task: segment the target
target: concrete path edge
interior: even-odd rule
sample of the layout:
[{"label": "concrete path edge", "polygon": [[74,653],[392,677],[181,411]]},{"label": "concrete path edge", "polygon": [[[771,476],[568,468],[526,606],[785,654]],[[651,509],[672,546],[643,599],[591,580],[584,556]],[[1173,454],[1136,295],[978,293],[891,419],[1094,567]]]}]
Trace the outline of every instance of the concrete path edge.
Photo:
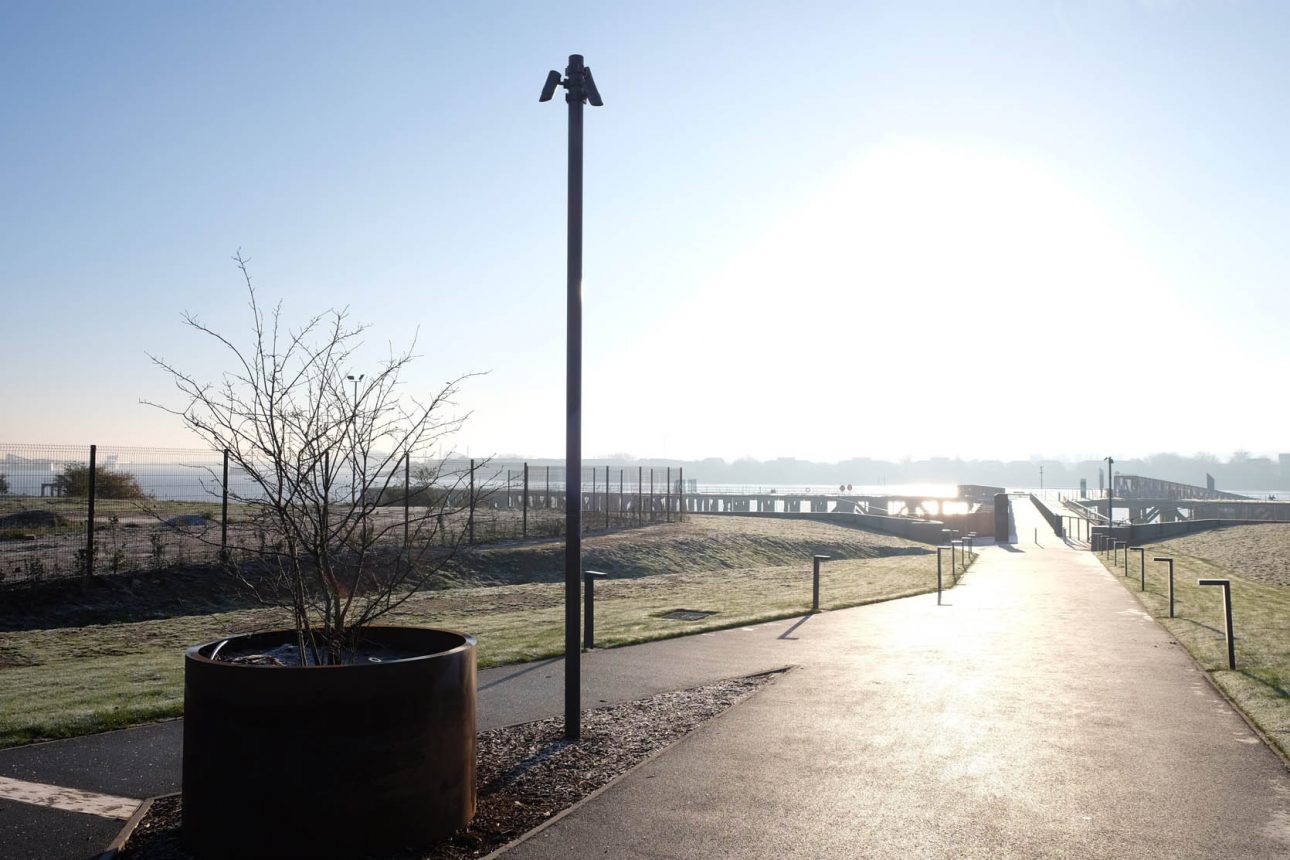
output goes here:
[{"label": "concrete path edge", "polygon": [[117,835],[102,853],[98,855],[97,860],[115,860],[119,853],[126,845],[130,837],[146,815],[155,801],[162,797],[177,796],[178,793],[145,798],[135,812],[125,823]]}]

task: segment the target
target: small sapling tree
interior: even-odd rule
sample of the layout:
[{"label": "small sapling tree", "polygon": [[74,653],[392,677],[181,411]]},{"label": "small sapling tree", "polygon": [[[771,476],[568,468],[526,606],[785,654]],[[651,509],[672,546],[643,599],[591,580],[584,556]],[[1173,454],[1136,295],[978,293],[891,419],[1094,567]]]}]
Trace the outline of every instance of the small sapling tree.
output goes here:
[{"label": "small sapling tree", "polygon": [[[239,254],[234,259],[246,286],[252,329],[246,343],[217,332],[190,314],[183,316],[186,326],[221,345],[232,366],[217,382],[205,382],[152,355],[187,400],[179,409],[153,403],[178,417],[216,451],[228,450],[230,465],[242,473],[252,490],[228,493],[250,521],[231,533],[241,537],[233,548],[243,557],[258,558],[271,579],[270,587],[256,586],[263,600],[286,602],[293,614],[300,663],[345,663],[358,646],[363,628],[400,605],[424,582],[439,575],[460,540],[460,529],[446,542],[437,532],[460,520],[450,508],[453,492],[424,492],[416,510],[381,506],[403,490],[404,460],[425,461],[459,429],[466,416],[454,414],[453,398],[465,377],[458,377],[422,398],[409,393],[400,378],[414,359],[411,349],[394,352],[353,388],[352,360],[367,327],[351,323],[345,310],[321,312],[291,329],[280,302],[268,311],[259,301],[245,259]],[[430,475],[419,469],[422,487],[443,486],[432,466]]]}]

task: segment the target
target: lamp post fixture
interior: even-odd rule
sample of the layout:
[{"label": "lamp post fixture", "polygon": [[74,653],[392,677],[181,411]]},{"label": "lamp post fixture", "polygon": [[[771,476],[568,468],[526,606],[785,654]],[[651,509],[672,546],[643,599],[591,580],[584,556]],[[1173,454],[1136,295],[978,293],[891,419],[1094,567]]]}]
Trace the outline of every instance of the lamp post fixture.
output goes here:
[{"label": "lamp post fixture", "polygon": [[589,68],[585,66],[583,55],[570,55],[564,78],[555,70],[549,71],[539,98],[540,103],[552,100],[557,87],[564,86],[568,109],[567,270],[566,454],[565,557],[565,737],[571,739],[580,738],[580,669],[581,507],[581,446],[582,322],[581,285],[582,267],[583,105],[602,106],[602,101]]}]

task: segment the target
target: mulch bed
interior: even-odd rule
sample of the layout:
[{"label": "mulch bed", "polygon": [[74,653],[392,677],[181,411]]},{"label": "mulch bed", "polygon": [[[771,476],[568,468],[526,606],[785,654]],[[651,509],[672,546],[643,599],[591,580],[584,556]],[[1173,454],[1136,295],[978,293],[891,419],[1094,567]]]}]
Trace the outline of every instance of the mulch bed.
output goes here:
[{"label": "mulch bed", "polygon": [[[553,718],[485,732],[477,737],[477,811],[473,822],[428,853],[403,854],[387,860],[458,860],[482,857],[520,837],[746,697],[781,673],[776,672],[729,680],[693,689],[665,693],[626,703],[585,711],[582,716],[582,738],[575,743],[563,739],[563,718]],[[180,844],[181,798],[177,795],[157,799],[119,856],[124,860],[192,860]]]}]

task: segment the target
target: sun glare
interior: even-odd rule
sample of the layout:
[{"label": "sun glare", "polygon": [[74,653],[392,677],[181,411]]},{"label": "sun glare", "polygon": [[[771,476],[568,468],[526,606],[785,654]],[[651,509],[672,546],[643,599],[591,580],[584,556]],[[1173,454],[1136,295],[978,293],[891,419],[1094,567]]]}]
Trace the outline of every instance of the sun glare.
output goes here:
[{"label": "sun glare", "polygon": [[[899,402],[911,420],[910,450],[925,446],[947,453],[943,429],[933,425],[941,405],[911,402],[910,391],[990,391],[992,358],[1001,348],[1031,349],[1029,360],[1008,362],[1009,388],[1020,393],[1044,380],[1054,364],[1088,347],[1115,348],[1118,360],[1134,362],[1141,347],[1098,309],[1114,304],[1117,314],[1140,315],[1165,289],[1146,256],[1118,231],[1112,213],[1078,183],[1035,159],[983,148],[898,140],[866,152],[818,183],[817,190],[777,220],[677,315],[686,329],[723,332],[714,360],[694,363],[690,354],[678,355],[688,375],[708,376],[714,384],[693,386],[687,395],[691,413],[725,414],[773,394],[783,411],[822,410],[835,422],[871,422],[874,402]],[[1153,317],[1178,326],[1187,312],[1168,306],[1150,309]],[[839,434],[829,448],[846,457],[856,446]]]}]

